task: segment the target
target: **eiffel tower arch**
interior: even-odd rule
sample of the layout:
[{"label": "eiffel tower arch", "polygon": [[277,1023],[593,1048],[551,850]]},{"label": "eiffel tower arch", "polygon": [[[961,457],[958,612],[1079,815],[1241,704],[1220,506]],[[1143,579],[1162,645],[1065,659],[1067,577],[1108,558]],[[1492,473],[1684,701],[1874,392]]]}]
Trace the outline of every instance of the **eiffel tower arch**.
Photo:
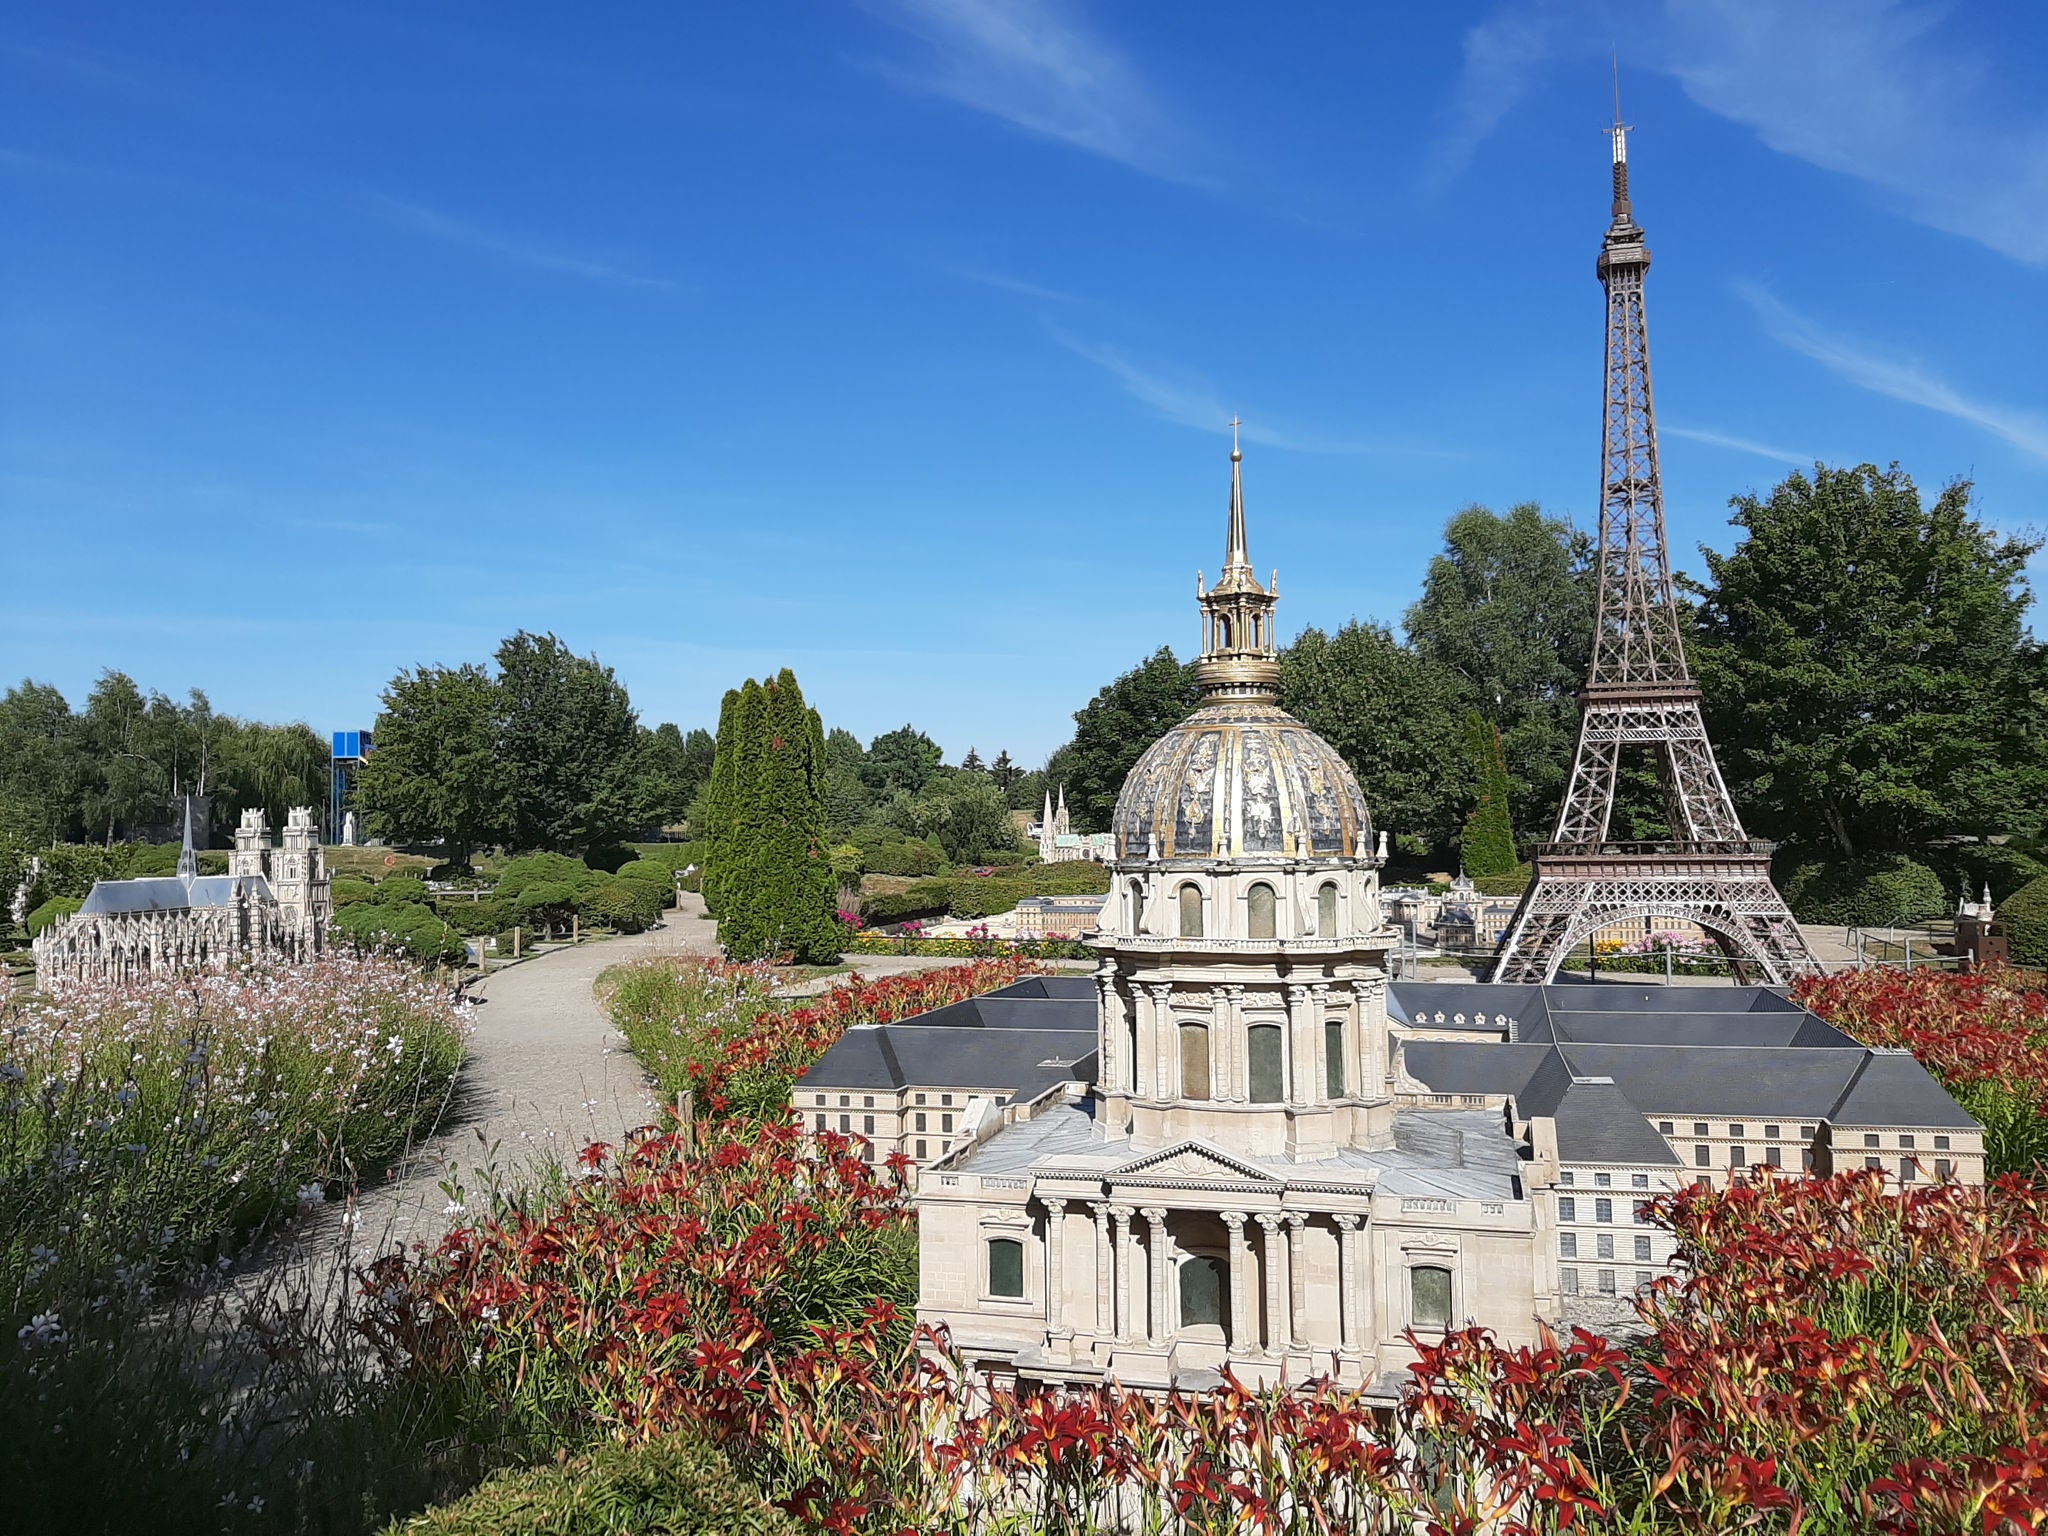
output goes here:
[{"label": "eiffel tower arch", "polygon": [[[1718,767],[1682,644],[1666,542],[1644,297],[1650,255],[1629,198],[1626,126],[1613,128],[1613,209],[1596,270],[1607,295],[1600,523],[1596,567],[1598,590],[1593,650],[1574,765],[1552,839],[1535,852],[1533,879],[1505,933],[1491,980],[1548,983],[1568,953],[1607,925],[1638,919],[1674,919],[1699,925],[1732,959],[1747,960],[1780,985],[1819,967],[1770,876],[1771,843],[1747,838]],[[1664,794],[1670,837],[1656,842],[1618,842],[1608,837],[1624,753],[1651,752]]]}]

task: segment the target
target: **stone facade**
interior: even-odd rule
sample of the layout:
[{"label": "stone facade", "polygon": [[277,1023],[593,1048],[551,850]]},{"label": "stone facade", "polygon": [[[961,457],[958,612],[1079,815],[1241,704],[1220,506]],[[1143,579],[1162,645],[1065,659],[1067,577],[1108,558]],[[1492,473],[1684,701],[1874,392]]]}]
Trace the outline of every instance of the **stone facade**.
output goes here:
[{"label": "stone facade", "polygon": [[39,984],[48,989],[78,982],[123,983],[156,975],[222,969],[248,962],[304,962],[322,953],[333,914],[331,887],[311,808],[291,809],[279,846],[271,848],[266,820],[260,808],[244,811],[227,875],[199,875],[188,811],[184,846],[175,876],[96,882],[79,912],[48,927],[33,944]]},{"label": "stone facade", "polygon": [[1056,805],[1052,793],[1047,792],[1043,814],[1035,830],[1040,863],[1087,861],[1106,862],[1113,854],[1113,839],[1110,834],[1082,834],[1073,832],[1062,785]]}]

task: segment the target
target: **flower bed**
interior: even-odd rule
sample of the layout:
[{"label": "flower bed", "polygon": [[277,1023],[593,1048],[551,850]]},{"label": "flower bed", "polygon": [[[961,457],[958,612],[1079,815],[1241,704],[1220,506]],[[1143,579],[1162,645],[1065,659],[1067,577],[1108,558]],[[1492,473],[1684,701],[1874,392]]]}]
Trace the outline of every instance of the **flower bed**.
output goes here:
[{"label": "flower bed", "polygon": [[462,1055],[463,1019],[447,991],[411,966],[390,959],[333,957],[312,965],[160,979],[125,986],[83,985],[9,1006],[0,1022],[0,1305],[21,1317],[100,1287],[109,1275],[144,1285],[167,1265],[202,1254],[230,1232],[294,1205],[324,1201],[332,1184],[390,1154],[438,1110]]},{"label": "flower bed", "polygon": [[1909,1048],[1986,1128],[1987,1164],[1993,1172],[2029,1173],[2048,1162],[2048,974],[1999,968],[1968,974],[1925,969],[1909,973],[1886,966],[1801,980],[1793,989],[1793,998],[1869,1045]]},{"label": "flower bed", "polygon": [[888,955],[958,958],[984,958],[1010,956],[1035,959],[1074,959],[1094,961],[1098,958],[1096,951],[1081,941],[1065,938],[1015,941],[993,937],[984,929],[978,938],[971,929],[969,936],[958,938],[932,938],[913,933],[894,936],[877,932],[861,932],[853,935],[844,947],[847,954]]}]

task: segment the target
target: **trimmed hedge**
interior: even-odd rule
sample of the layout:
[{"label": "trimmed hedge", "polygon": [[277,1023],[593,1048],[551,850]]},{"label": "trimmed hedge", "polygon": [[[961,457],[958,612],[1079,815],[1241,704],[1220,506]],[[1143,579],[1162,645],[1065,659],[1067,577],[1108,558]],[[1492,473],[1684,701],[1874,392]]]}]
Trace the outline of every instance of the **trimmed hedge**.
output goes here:
[{"label": "trimmed hedge", "polygon": [[894,938],[880,933],[864,932],[852,936],[846,943],[846,954],[875,955],[907,955],[915,957],[955,958],[980,958],[1012,955],[1038,959],[1075,959],[1092,961],[1099,958],[1095,950],[1080,940],[971,940],[963,938]]},{"label": "trimmed hedge", "polygon": [[581,1456],[550,1465],[499,1474],[460,1500],[392,1526],[386,1536],[801,1536],[803,1526],[770,1504],[714,1448],[680,1434],[636,1444],[609,1443]]},{"label": "trimmed hedge", "polygon": [[1934,870],[1899,853],[1868,855],[1845,861],[1808,859],[1793,863],[1778,874],[1778,886],[1795,916],[1803,922],[1833,925],[1875,926],[1919,922],[1941,917],[1949,910],[1950,900]]},{"label": "trimmed hedge", "polygon": [[382,950],[405,955],[423,963],[459,964],[468,958],[466,941],[429,906],[423,904],[389,905],[360,901],[337,914],[331,931],[361,950]]},{"label": "trimmed hedge", "polygon": [[31,940],[39,936],[54,923],[79,911],[83,904],[82,898],[68,897],[57,897],[44,902],[27,916],[27,929]]},{"label": "trimmed hedge", "polygon": [[368,880],[345,876],[332,877],[330,888],[332,900],[337,910],[359,902],[376,901],[378,892],[377,883]]},{"label": "trimmed hedge", "polygon": [[2010,943],[2010,958],[2014,964],[2048,969],[2048,875],[2030,882],[1997,907],[1997,915],[2004,925]]},{"label": "trimmed hedge", "polygon": [[1066,863],[1030,866],[1016,873],[985,877],[963,876],[918,881],[900,893],[880,893],[862,898],[861,916],[872,925],[936,916],[975,919],[1013,910],[1027,896],[1108,893],[1109,872],[1106,866],[1085,860]]},{"label": "trimmed hedge", "polygon": [[1533,878],[1533,864],[1523,863],[1512,872],[1495,875],[1473,877],[1473,885],[1481,895],[1500,897],[1523,894]]},{"label": "trimmed hedge", "polygon": [[669,887],[640,880],[614,876],[580,893],[577,898],[577,910],[585,923],[611,928],[622,933],[639,933],[656,923],[669,903]]}]

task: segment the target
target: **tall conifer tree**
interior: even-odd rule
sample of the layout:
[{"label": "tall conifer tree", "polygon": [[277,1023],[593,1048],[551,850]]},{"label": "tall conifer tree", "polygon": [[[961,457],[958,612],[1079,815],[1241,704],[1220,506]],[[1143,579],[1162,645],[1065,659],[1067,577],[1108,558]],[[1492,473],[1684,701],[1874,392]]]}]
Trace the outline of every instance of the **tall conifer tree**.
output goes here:
[{"label": "tall conifer tree", "polygon": [[[746,683],[733,710],[729,733],[739,747],[727,784],[716,795],[723,832],[716,855],[725,871],[718,879],[720,938],[729,956],[738,960],[788,955],[805,962],[834,961],[839,955],[839,931],[835,915],[836,887],[825,837],[825,738],[820,718],[805,703],[794,674],[786,668],[769,683]],[[723,764],[727,755],[722,735],[718,761]]]},{"label": "tall conifer tree", "polygon": [[1509,804],[1510,782],[1505,764],[1500,733],[1493,723],[1475,710],[1468,715],[1468,740],[1478,780],[1478,800],[1467,820],[1461,850],[1465,871],[1476,878],[1512,874],[1518,866]]}]

